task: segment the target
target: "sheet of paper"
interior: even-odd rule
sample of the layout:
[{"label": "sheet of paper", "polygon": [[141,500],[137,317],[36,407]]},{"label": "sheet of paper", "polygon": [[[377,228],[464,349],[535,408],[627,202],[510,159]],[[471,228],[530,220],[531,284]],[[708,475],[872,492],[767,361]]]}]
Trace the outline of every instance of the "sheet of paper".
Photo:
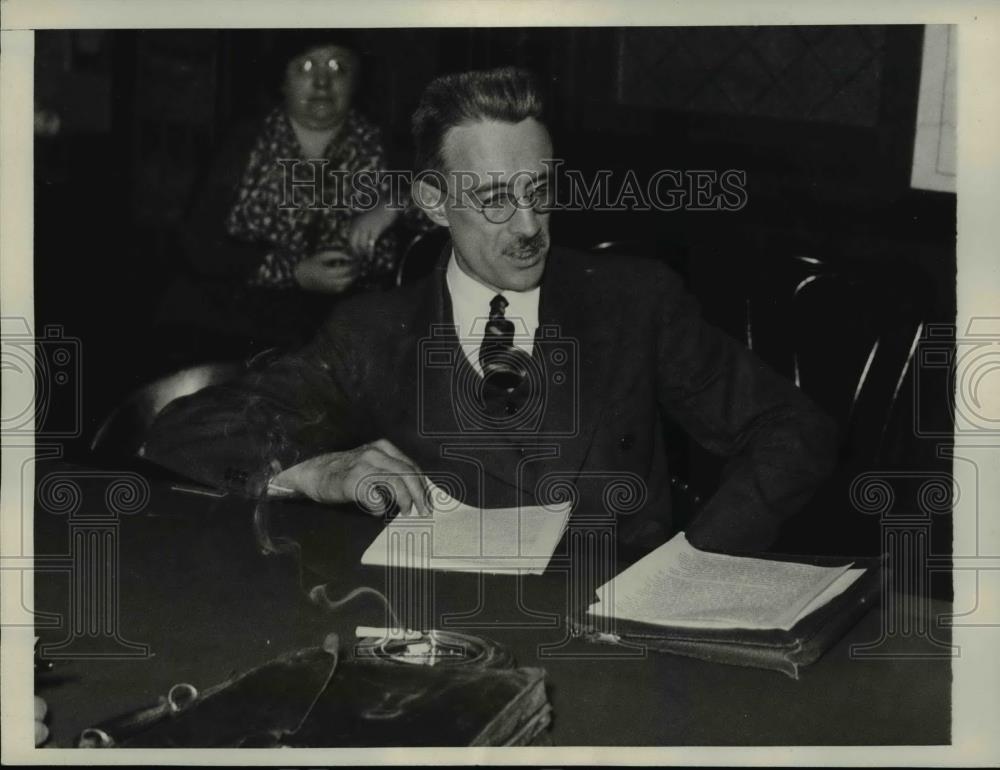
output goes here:
[{"label": "sheet of paper", "polygon": [[362,556],[362,564],[456,571],[486,572],[491,574],[526,572],[539,575],[546,568],[565,528],[571,509],[569,502],[558,505],[495,509],[479,509],[454,500],[436,487],[432,493],[433,509],[431,516],[420,516],[415,508],[391,521]]},{"label": "sheet of paper", "polygon": [[854,582],[864,574],[865,569],[861,568],[849,568],[837,578],[822,592],[811,602],[806,606],[800,614],[801,618],[813,612],[828,603],[848,589]]},{"label": "sheet of paper", "polygon": [[598,602],[590,608],[590,613],[660,625],[705,628],[790,629],[801,617],[841,593],[864,570],[850,570],[850,565],[829,568],[795,563],[714,554],[696,550],[680,532],[668,542],[598,589]]}]

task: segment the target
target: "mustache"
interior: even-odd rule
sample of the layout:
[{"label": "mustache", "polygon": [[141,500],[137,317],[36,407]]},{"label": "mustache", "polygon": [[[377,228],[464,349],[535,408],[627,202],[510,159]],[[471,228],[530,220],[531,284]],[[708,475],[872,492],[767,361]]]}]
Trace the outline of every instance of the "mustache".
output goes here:
[{"label": "mustache", "polygon": [[518,256],[533,256],[548,248],[548,236],[544,231],[540,231],[534,235],[529,237],[519,237],[518,240],[507,249],[508,253]]}]

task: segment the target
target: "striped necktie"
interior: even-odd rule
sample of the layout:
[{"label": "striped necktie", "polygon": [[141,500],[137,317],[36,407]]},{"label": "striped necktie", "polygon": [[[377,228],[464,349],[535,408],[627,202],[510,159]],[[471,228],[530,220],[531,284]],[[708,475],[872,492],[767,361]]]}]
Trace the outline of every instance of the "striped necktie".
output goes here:
[{"label": "striped necktie", "polygon": [[503,315],[509,303],[502,295],[498,294],[490,301],[490,312],[479,354],[479,358],[486,386],[508,392],[517,387],[527,375],[528,354],[513,344],[514,324]]}]

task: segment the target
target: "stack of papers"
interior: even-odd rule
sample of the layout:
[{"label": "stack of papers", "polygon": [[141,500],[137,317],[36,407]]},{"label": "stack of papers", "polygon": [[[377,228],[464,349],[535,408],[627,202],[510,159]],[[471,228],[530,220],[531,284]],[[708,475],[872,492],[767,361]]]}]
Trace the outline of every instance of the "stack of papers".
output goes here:
[{"label": "stack of papers", "polygon": [[544,572],[565,529],[571,510],[569,501],[557,505],[494,509],[479,509],[456,501],[436,487],[432,492],[433,508],[431,516],[421,516],[413,507],[408,514],[401,514],[391,521],[362,556],[361,563],[367,565],[500,574],[524,573],[537,574]]},{"label": "stack of papers", "polygon": [[790,630],[797,622],[845,591],[865,571],[848,565],[837,567],[820,567],[797,563],[731,556],[700,551],[689,544],[682,532],[598,589],[598,601],[587,610],[593,616],[621,619],[662,626],[694,628],[775,629]]}]

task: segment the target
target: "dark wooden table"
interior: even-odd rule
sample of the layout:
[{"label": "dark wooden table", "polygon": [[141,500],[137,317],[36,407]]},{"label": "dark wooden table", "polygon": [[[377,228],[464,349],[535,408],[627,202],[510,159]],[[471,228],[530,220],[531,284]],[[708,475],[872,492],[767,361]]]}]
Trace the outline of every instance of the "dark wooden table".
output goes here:
[{"label": "dark wooden table", "polygon": [[[68,746],[83,728],[155,701],[179,681],[205,687],[292,650],[318,645],[330,630],[351,644],[356,625],[382,625],[386,618],[378,602],[366,596],[333,613],[308,600],[307,590],[321,583],[334,599],[363,584],[391,592],[384,569],[360,566],[360,556],[376,536],[383,522],[349,510],[333,510],[306,503],[270,503],[268,528],[273,539],[291,535],[302,545],[299,554],[263,555],[252,522],[254,505],[245,499],[205,497],[173,490],[168,480],[148,481],[142,476],[43,463],[36,474],[36,611],[52,614],[37,632],[56,666],[37,678],[37,690],[50,704],[52,745]],[[884,636],[880,612],[871,612],[797,681],[775,672],[727,666],[651,652],[642,657],[615,657],[621,649],[567,638],[564,618],[573,593],[565,571],[540,576],[479,578],[475,575],[434,573],[431,612],[437,626],[486,636],[508,647],[519,665],[545,667],[554,718],[551,735],[555,745],[772,745],[945,744],[949,742],[951,669],[948,656],[918,659],[910,654],[928,649],[927,639],[911,632]],[[877,642],[877,657],[858,659],[850,654],[851,645]],[[938,601],[925,605],[931,616],[948,611],[948,604]],[[76,497],[58,494],[59,490],[77,489]]]}]

